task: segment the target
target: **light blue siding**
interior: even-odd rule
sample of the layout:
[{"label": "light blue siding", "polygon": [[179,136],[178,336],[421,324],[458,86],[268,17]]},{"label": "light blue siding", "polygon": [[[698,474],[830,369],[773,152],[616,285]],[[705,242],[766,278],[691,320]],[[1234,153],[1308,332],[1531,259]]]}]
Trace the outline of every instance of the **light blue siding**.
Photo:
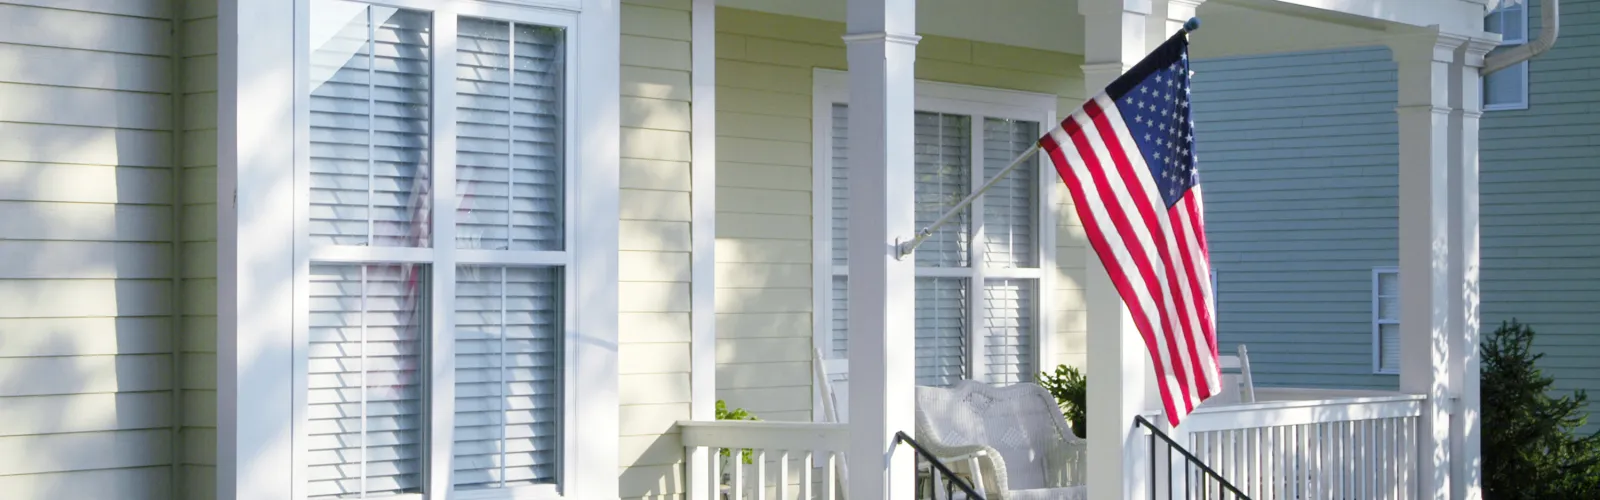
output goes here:
[{"label": "light blue siding", "polygon": [[[1554,49],[1530,62],[1529,110],[1487,112],[1481,126],[1481,159],[1482,323],[1486,334],[1513,317],[1537,330],[1535,348],[1547,355],[1539,364],[1546,374],[1555,378],[1556,391],[1586,390],[1593,397],[1600,397],[1600,113],[1600,82],[1593,57],[1600,52],[1600,0],[1565,0],[1562,5],[1562,34]],[[1530,35],[1539,35],[1539,0],[1531,2]],[[1590,431],[1600,426],[1591,415]],[[1589,411],[1600,410],[1593,402]]]},{"label": "light blue siding", "polygon": [[1396,106],[1397,76],[1388,48],[1373,48],[1196,61],[1193,94],[1208,236],[1218,283],[1218,317],[1222,349],[1231,353],[1240,342],[1249,347],[1256,384],[1284,386],[1397,388],[1397,376],[1372,374],[1371,275],[1373,267],[1394,266],[1398,260],[1398,131]]}]

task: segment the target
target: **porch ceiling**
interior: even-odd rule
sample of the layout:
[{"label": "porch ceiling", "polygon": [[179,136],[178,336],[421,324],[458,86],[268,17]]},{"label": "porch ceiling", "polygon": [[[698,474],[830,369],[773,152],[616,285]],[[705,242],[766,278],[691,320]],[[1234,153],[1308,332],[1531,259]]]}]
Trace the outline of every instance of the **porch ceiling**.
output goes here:
[{"label": "porch ceiling", "polygon": [[[1382,44],[1383,38],[1418,23],[1439,24],[1450,30],[1481,30],[1483,0],[1209,0],[1198,9],[1206,28],[1195,34],[1192,49],[1196,57],[1208,58]],[[919,33],[1076,54],[1084,53],[1083,18],[1078,12],[1078,0],[1008,0],[1004,2],[977,2],[970,0],[917,0]],[[717,5],[844,23],[847,0],[717,0]]]}]

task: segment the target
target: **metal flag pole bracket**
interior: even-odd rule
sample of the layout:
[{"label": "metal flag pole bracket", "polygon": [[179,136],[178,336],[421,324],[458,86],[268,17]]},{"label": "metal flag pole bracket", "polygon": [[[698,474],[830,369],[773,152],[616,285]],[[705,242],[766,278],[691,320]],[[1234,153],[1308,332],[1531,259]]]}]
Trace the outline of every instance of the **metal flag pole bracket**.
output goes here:
[{"label": "metal flag pole bracket", "polygon": [[[954,218],[963,210],[1018,167],[1038,153],[1040,148],[1037,142],[1031,147],[1023,152],[1006,167],[978,189],[950,208],[947,212],[930,224],[922,229],[910,240],[895,239],[895,260],[902,260],[912,253],[940,227]],[[1200,27],[1201,23],[1198,17],[1193,17],[1184,23],[1180,33],[1185,35],[1197,31]]]}]

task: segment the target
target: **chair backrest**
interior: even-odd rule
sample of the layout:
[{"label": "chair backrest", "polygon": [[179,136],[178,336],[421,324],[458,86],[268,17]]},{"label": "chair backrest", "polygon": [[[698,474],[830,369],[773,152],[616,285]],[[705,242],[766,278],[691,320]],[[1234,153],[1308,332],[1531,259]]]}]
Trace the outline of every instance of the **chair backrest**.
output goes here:
[{"label": "chair backrest", "polygon": [[978,381],[962,380],[948,387],[917,386],[916,431],[918,440],[944,447],[983,445],[995,449],[1005,464],[1008,490],[1046,488],[1046,448],[1053,440],[1070,441],[1078,439],[1070,430],[1054,398],[1042,388],[1033,384],[1019,384],[998,388]]},{"label": "chair backrest", "polygon": [[1237,349],[1237,355],[1219,355],[1219,361],[1223,385],[1223,391],[1217,396],[1207,401],[1219,403],[1246,403],[1255,402],[1255,396],[1247,349],[1242,343]]}]

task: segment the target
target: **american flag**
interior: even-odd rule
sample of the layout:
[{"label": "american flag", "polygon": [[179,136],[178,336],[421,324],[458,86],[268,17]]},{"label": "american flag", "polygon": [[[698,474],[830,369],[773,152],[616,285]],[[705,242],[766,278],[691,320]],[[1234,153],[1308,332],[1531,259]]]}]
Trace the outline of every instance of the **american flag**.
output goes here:
[{"label": "american flag", "polygon": [[1201,402],[1219,392],[1220,383],[1211,286],[1190,105],[1190,80],[1187,33],[1178,33],[1040,139],[1040,147],[1050,156],[1068,187],[1089,240],[1111,278],[1151,356],[1168,422],[1175,426]]}]

